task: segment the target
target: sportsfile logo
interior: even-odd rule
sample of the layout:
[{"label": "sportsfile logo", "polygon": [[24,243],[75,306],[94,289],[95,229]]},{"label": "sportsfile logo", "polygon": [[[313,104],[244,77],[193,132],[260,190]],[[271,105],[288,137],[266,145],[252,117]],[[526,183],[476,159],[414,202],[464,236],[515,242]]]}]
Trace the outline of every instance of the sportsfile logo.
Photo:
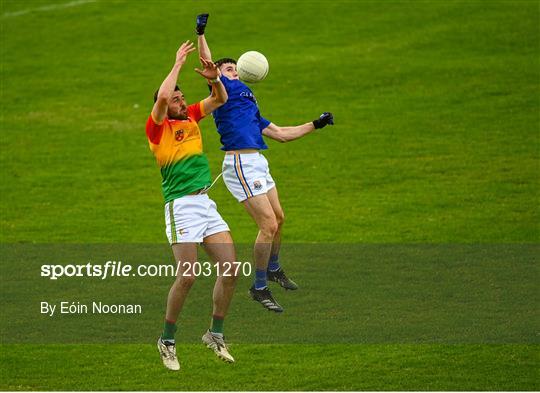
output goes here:
[{"label": "sportsfile logo", "polygon": [[241,261],[216,263],[208,262],[185,262],[179,261],[176,265],[160,264],[139,265],[135,266],[118,261],[108,261],[103,264],[69,264],[65,265],[55,264],[47,264],[41,265],[41,277],[48,278],[51,280],[56,280],[60,278],[88,277],[99,278],[102,280],[109,278],[142,277],[176,277],[180,276],[189,277],[204,277],[217,276],[228,277],[244,275],[246,277],[251,275],[252,270],[250,262],[239,262]]}]

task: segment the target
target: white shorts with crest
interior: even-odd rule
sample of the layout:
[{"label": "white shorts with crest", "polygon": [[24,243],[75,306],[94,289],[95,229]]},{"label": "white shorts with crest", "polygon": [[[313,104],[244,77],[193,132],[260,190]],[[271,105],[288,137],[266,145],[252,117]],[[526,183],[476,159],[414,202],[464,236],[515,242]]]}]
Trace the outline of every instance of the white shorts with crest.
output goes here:
[{"label": "white shorts with crest", "polygon": [[229,227],[218,212],[216,203],[205,194],[199,194],[197,195],[187,195],[183,197],[175,199],[165,204],[165,214],[166,234],[170,244],[190,242],[201,243],[205,237],[222,232],[229,231]]},{"label": "white shorts with crest", "polygon": [[254,153],[237,153],[225,155],[222,168],[224,181],[228,189],[235,198],[240,202],[257,195],[264,194],[274,187],[275,183],[270,173],[268,163],[265,157],[260,152]]}]

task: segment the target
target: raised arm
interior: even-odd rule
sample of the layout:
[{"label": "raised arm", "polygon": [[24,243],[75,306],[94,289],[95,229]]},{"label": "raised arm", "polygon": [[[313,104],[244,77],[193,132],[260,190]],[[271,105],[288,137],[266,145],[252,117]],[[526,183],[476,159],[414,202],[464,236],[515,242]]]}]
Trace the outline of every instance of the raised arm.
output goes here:
[{"label": "raised arm", "polygon": [[199,57],[212,61],[211,53],[205,38],[204,34],[208,19],[209,14],[201,14],[197,16],[197,21],[196,32],[198,36],[198,43]]},{"label": "raised arm", "polygon": [[228,98],[226,90],[220,79],[220,72],[216,65],[210,60],[205,59],[201,57],[200,60],[204,70],[196,69],[194,70],[207,79],[209,84],[212,86],[212,91],[211,95],[203,100],[204,111],[207,115],[212,112],[226,102]]},{"label": "raised arm", "polygon": [[316,129],[322,128],[329,124],[334,125],[333,116],[330,112],[324,112],[319,118],[313,121],[297,126],[285,127],[281,127],[271,123],[262,131],[263,135],[275,140],[283,143],[298,139],[310,133]]},{"label": "raised arm", "polygon": [[175,62],[170,72],[161,84],[157,95],[157,99],[152,110],[152,117],[157,124],[161,124],[167,115],[168,103],[174,92],[180,70],[184,64],[188,55],[196,49],[190,41],[188,40],[181,45],[176,54]]},{"label": "raised arm", "polygon": [[[221,82],[220,79],[221,74],[218,68],[213,63],[210,50],[206,41],[204,34],[208,19],[209,14],[201,14],[197,16],[196,25],[196,32],[198,36],[198,50],[201,63],[205,68],[206,75],[198,71],[200,73],[208,79],[208,83],[212,86],[212,95],[204,100],[203,101],[205,113],[210,113],[226,102],[228,98],[228,96],[224,86]],[[210,76],[215,72],[217,72],[216,76]]]}]

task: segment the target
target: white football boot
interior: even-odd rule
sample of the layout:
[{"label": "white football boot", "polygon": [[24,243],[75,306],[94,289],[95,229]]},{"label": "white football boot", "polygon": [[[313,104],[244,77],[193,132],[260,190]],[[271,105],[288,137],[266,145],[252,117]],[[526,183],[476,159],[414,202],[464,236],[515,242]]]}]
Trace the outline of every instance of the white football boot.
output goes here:
[{"label": "white football boot", "polygon": [[180,370],[180,365],[177,358],[176,352],[176,348],[174,343],[164,343],[160,337],[157,342],[157,346],[162,360],[165,367],[171,370],[176,371]]},{"label": "white football boot", "polygon": [[229,354],[228,349],[223,337],[217,336],[213,334],[208,330],[202,337],[202,341],[208,348],[212,349],[219,358],[227,362],[232,363],[234,362],[234,358]]}]

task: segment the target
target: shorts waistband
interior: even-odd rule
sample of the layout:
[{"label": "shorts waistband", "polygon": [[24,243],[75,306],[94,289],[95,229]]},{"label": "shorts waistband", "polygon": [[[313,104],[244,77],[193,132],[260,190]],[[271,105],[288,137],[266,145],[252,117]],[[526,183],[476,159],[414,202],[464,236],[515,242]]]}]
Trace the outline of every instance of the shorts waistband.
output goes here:
[{"label": "shorts waistband", "polygon": [[225,155],[232,155],[239,154],[243,155],[248,154],[260,154],[259,150],[253,149],[241,149],[243,150],[231,151],[226,151]]},{"label": "shorts waistband", "polygon": [[208,193],[207,195],[208,188],[204,188],[195,192],[176,198],[165,203],[166,206],[167,204],[176,201],[174,200],[179,200],[188,197],[190,198],[195,197],[204,197],[208,198]]},{"label": "shorts waistband", "polygon": [[206,194],[209,189],[209,187],[204,187],[192,193],[186,195],[192,196],[197,195],[201,195]]}]

